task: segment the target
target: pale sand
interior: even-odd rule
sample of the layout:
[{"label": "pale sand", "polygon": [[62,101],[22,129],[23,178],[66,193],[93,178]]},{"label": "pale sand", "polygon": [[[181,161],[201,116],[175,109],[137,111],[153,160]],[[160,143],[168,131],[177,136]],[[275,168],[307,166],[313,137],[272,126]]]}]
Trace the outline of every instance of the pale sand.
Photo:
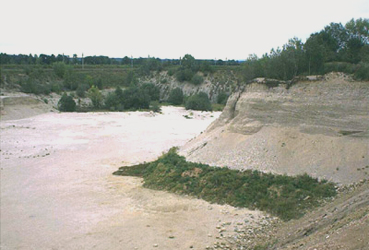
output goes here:
[{"label": "pale sand", "polygon": [[219,112],[208,113],[194,112],[194,119],[187,119],[182,116],[191,113],[181,108],[163,107],[163,114],[143,113],[136,112],[126,113],[49,113],[25,119],[5,121],[1,123],[1,249],[186,249],[203,249],[219,240],[215,238],[219,233],[215,226],[223,222],[231,222],[224,234],[232,234],[233,225],[246,219],[253,223],[252,215],[255,221],[264,215],[259,212],[212,204],[196,199],[142,188],[142,178],[113,176],[113,172],[123,165],[129,165],[153,160],[173,146],[180,146],[206,129],[207,126],[219,116]]}]

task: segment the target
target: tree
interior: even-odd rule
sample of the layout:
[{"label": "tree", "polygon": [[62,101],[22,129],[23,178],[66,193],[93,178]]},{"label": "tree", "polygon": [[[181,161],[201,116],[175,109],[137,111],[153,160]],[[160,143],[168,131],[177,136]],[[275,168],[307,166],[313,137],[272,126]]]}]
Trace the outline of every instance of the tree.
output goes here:
[{"label": "tree", "polygon": [[348,39],[344,56],[345,61],[352,63],[357,63],[361,61],[366,61],[368,57],[369,41],[369,19],[363,19],[362,18],[355,20],[353,19],[346,23],[345,27],[348,35]]},{"label": "tree", "polygon": [[251,54],[247,59],[243,65],[243,76],[246,81],[253,79],[257,77],[265,76],[264,73],[264,69],[262,64],[263,60],[258,58],[256,54]]},{"label": "tree", "polygon": [[67,95],[68,94],[64,93],[58,103],[58,107],[59,111],[64,112],[74,112],[76,109],[76,103],[72,97]]},{"label": "tree", "polygon": [[102,105],[103,97],[100,91],[97,87],[93,85],[88,91],[88,96],[92,102],[93,106],[96,108],[100,108]]},{"label": "tree", "polygon": [[363,59],[362,54],[364,55],[364,53],[362,53],[362,49],[364,46],[364,45],[360,39],[356,37],[354,37],[349,40],[348,40],[346,48],[344,57],[344,61],[351,63],[358,63]]},{"label": "tree", "polygon": [[329,60],[336,60],[339,52],[345,49],[348,39],[348,33],[346,28],[340,23],[331,23],[330,25],[325,27],[320,33],[322,34],[326,49],[332,53],[333,58],[329,58]]},{"label": "tree", "polygon": [[73,64],[76,64],[74,65],[78,64],[78,59],[77,54],[73,54],[73,61],[72,59]]},{"label": "tree", "polygon": [[315,33],[310,36],[307,40],[304,47],[306,59],[308,63],[308,71],[309,75],[312,74],[322,74],[324,70],[324,64],[326,57],[326,52],[318,33]]},{"label": "tree", "polygon": [[283,49],[280,56],[282,67],[282,77],[279,79],[287,80],[291,79],[300,73],[302,73],[302,71],[304,67],[304,57],[303,44],[300,39],[299,39],[295,37],[293,39],[289,39],[288,43],[283,46]]},{"label": "tree", "polygon": [[182,89],[178,88],[174,88],[176,89],[172,89],[169,95],[168,100],[169,103],[175,105],[181,105],[183,102],[183,98],[184,98]]},{"label": "tree", "polygon": [[182,59],[182,67],[186,69],[190,69],[192,71],[197,72],[198,70],[198,65],[195,59],[192,55],[188,54],[186,54]]},{"label": "tree", "polygon": [[283,79],[284,74],[285,70],[284,68],[285,66],[282,60],[282,51],[278,46],[277,49],[272,49],[269,54],[268,57],[268,61],[266,67],[266,76],[270,78],[279,79]]},{"label": "tree", "polygon": [[368,45],[369,43],[369,19],[365,19],[360,18],[356,20],[352,19],[347,23],[346,23],[345,27],[347,30],[351,39],[352,38],[354,37],[357,38],[364,44]]},{"label": "tree", "polygon": [[131,64],[131,59],[129,57],[125,56],[122,60],[121,64],[122,62],[122,65],[127,65]]},{"label": "tree", "polygon": [[189,54],[187,54],[182,58],[181,62],[181,66],[176,73],[176,77],[178,81],[182,82],[185,81],[192,81],[192,79],[196,73],[199,69],[199,66],[194,57]]}]

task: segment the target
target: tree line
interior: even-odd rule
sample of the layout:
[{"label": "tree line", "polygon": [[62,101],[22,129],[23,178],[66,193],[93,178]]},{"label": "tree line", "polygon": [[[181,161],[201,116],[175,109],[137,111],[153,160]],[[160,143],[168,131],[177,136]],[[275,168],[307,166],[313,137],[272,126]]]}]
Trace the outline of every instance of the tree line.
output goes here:
[{"label": "tree line", "polygon": [[344,25],[340,23],[332,23],[320,31],[312,34],[304,43],[296,37],[291,39],[285,44],[281,48],[273,49],[259,58],[255,55],[250,55],[244,64],[243,75],[245,80],[249,80],[258,77],[265,77],[283,80],[289,80],[299,75],[322,74],[333,71],[338,71],[353,74],[360,79],[369,79],[369,19],[363,19],[361,18],[356,20],[352,19]]},{"label": "tree line", "polygon": [[[319,32],[311,34],[305,43],[296,37],[289,39],[287,43],[259,57],[254,54],[250,55],[247,60],[243,62],[232,60],[199,60],[188,54],[179,59],[163,59],[151,57],[145,58],[134,58],[126,56],[122,58],[110,58],[106,56],[88,56],[82,59],[84,63],[88,65],[124,65],[139,68],[139,74],[146,75],[153,71],[160,71],[170,66],[180,66],[174,70],[169,67],[168,72],[175,75],[179,81],[187,81],[197,84],[203,83],[201,77],[196,73],[200,71],[205,72],[211,72],[216,68],[213,66],[231,66],[242,65],[242,73],[245,81],[258,77],[265,77],[283,80],[289,80],[298,75],[303,75],[322,74],[333,71],[338,71],[353,74],[360,79],[369,79],[369,19],[365,18],[360,18],[356,20],[352,19],[344,25],[340,23],[331,23]],[[42,54],[38,55],[9,55],[4,53],[0,53],[0,60],[2,64],[30,64],[51,65],[58,62],[62,62],[66,64],[81,64],[82,60],[75,53],[72,58],[65,55],[48,55]]]},{"label": "tree line", "polygon": [[[123,65],[135,67],[137,66],[141,66],[146,64],[157,67],[163,67],[175,65],[181,65],[183,58],[175,59],[162,59],[153,57],[141,58],[143,57],[135,58],[126,56],[122,58],[111,58],[107,56],[94,56],[78,57],[76,53],[71,57],[68,55],[60,54],[56,55],[52,54],[51,55],[43,54],[35,55],[29,54],[30,55],[20,54],[16,55],[12,54],[0,53],[0,60],[1,64],[31,65],[51,65],[57,62],[62,62],[66,64],[71,64],[73,65],[82,64],[82,60],[85,65]],[[216,60],[199,59],[195,60],[200,64],[205,63],[212,65],[216,65],[220,66],[225,65],[233,66],[241,64],[241,61],[235,60],[222,60],[220,59]]]}]

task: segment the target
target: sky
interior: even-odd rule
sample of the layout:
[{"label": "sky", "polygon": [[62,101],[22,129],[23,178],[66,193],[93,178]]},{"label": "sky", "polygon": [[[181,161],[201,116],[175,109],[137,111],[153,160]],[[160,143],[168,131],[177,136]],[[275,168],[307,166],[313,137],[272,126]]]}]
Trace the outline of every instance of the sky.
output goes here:
[{"label": "sky", "polygon": [[0,20],[0,53],[15,54],[59,54],[85,56],[102,55],[112,57],[154,57],[174,59],[190,54],[197,59],[245,60],[251,54],[262,56],[273,48],[282,47],[290,38],[297,37],[304,42],[313,33],[318,32],[332,22],[345,24],[353,18],[369,18],[369,0],[222,0],[93,0],[0,0],[1,11]]}]

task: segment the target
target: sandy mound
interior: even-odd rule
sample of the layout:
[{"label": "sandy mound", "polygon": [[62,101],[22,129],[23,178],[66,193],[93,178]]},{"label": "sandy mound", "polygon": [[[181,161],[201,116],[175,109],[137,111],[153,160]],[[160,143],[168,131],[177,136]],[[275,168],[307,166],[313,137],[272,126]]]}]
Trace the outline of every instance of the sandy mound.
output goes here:
[{"label": "sandy mound", "polygon": [[0,104],[1,120],[13,120],[26,118],[38,115],[52,111],[56,111],[51,106],[42,101],[38,98],[29,95],[17,93],[18,94],[2,96],[0,98]]},{"label": "sandy mound", "polygon": [[347,184],[369,178],[369,123],[369,82],[355,82],[340,74],[329,74],[321,80],[313,81],[301,81],[287,90],[284,86],[270,89],[263,85],[257,83],[246,86],[244,90],[231,96],[224,111],[218,120],[213,123],[207,131],[181,148],[181,154],[185,155],[189,160],[217,166],[226,166],[237,169],[255,169],[268,172],[293,175],[307,173],[316,177],[322,177],[338,183]]}]

